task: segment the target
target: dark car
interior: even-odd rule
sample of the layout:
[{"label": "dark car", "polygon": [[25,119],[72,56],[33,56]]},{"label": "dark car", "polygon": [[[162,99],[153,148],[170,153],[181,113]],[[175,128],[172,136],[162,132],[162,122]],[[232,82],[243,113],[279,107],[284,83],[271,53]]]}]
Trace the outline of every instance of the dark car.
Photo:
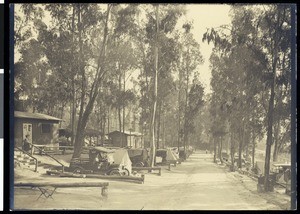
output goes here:
[{"label": "dark car", "polygon": [[166,157],[167,159],[167,149],[157,149],[156,152],[156,157],[161,157],[162,159],[162,160],[161,164],[165,164],[167,161]]},{"label": "dark car", "polygon": [[82,158],[72,159],[70,164],[69,171],[71,171],[74,173],[94,173],[108,175],[123,175],[125,170],[121,168],[119,164],[115,164],[113,159],[113,155],[114,151],[103,147],[91,147],[89,150],[89,158]]},{"label": "dark car", "polygon": [[130,159],[132,163],[132,166],[137,167],[145,167],[149,166],[149,161],[150,159],[148,151],[145,149],[128,149],[128,154]]}]

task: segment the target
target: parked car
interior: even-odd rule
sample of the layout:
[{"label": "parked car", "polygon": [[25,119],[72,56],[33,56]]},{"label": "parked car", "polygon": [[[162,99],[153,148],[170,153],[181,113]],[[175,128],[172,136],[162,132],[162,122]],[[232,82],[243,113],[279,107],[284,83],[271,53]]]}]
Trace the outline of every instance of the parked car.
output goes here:
[{"label": "parked car", "polygon": [[145,167],[149,166],[150,159],[148,151],[145,149],[139,148],[141,149],[128,149],[128,154],[130,159],[132,163],[132,166],[137,167]]},{"label": "parked car", "polygon": [[88,158],[84,158],[72,159],[70,164],[69,171],[80,174],[85,173],[92,173],[108,175],[125,175],[126,173],[125,168],[119,165],[121,164],[117,164],[114,162],[113,155],[114,151],[103,147],[90,147],[89,150],[89,156]]}]

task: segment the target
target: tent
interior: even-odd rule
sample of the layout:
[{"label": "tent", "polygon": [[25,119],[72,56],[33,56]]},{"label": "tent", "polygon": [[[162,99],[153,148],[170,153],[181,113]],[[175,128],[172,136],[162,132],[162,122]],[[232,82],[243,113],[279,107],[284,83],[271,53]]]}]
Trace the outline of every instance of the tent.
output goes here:
[{"label": "tent", "polygon": [[121,167],[124,166],[124,168],[128,170],[130,175],[132,171],[132,163],[129,157],[128,153],[126,149],[116,149],[113,154],[114,162],[116,164],[120,164]]},{"label": "tent", "polygon": [[177,160],[176,156],[174,155],[171,149],[158,149],[156,152],[156,162],[158,163],[163,162],[163,163],[165,162]]},{"label": "tent", "polygon": [[179,160],[179,153],[177,147],[176,149],[172,148],[174,149],[171,149],[171,151],[177,160]]},{"label": "tent", "polygon": [[167,149],[167,153],[166,160],[169,161],[178,161],[176,160],[180,157],[177,158],[174,153],[173,153],[171,149]]}]

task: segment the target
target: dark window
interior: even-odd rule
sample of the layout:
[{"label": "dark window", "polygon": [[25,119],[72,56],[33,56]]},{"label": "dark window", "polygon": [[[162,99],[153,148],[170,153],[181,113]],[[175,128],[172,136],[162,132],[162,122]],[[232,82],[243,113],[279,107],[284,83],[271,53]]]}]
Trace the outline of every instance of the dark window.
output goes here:
[{"label": "dark window", "polygon": [[51,126],[49,125],[51,124],[42,124],[42,133],[50,133]]}]

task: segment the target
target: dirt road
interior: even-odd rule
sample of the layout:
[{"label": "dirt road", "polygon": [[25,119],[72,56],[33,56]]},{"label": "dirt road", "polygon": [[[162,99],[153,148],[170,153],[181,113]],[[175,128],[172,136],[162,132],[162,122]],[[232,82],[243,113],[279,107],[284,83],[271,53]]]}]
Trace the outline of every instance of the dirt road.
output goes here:
[{"label": "dirt road", "polygon": [[[277,210],[284,209],[275,202],[272,202],[256,192],[256,183],[249,178],[242,177],[236,173],[229,173],[226,168],[212,163],[212,158],[211,154],[205,154],[197,151],[186,161],[176,167],[173,167],[169,172],[165,166],[161,176],[154,174],[146,174],[145,184],[137,184],[131,183],[110,181],[108,199],[104,200],[100,195],[100,190],[96,188],[78,188],[58,189],[56,194],[52,197],[55,199],[40,199],[36,202],[39,192],[29,189],[15,189],[15,209],[74,209],[115,210],[119,209],[126,210],[225,210]],[[75,180],[72,178],[63,178],[64,181]],[[74,179],[78,181],[78,178]]]}]

